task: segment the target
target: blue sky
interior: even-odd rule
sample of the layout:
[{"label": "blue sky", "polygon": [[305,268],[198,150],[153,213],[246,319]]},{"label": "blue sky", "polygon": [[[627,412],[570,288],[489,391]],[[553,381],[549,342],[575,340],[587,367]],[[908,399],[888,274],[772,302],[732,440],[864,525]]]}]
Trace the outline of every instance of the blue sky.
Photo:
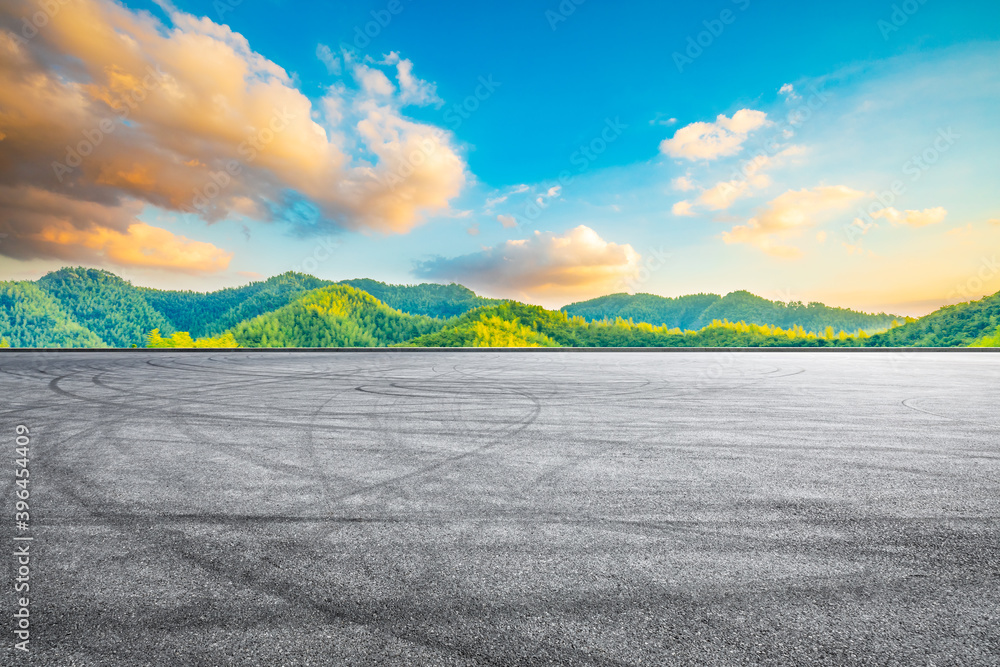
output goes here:
[{"label": "blue sky", "polygon": [[[87,95],[91,121],[41,117],[33,128],[0,125],[0,149],[48,164],[65,153],[59,140],[43,149],[41,128],[77,122],[72,137],[94,124],[130,67],[154,63],[170,81],[149,93],[159,106],[144,103],[65,180],[35,177],[29,169],[8,169],[3,278],[33,277],[69,262],[104,266],[141,284],[206,290],[295,269],[334,279],[364,276],[392,282],[460,281],[482,293],[556,306],[609,292],[645,291],[666,295],[744,289],[772,298],[914,314],[1000,290],[992,253],[1000,238],[1000,204],[996,200],[1000,42],[1000,6],[993,2],[844,2],[833,5],[785,2],[527,2],[433,3],[417,0],[325,4],[255,0],[166,4],[88,0],[86,14],[63,10],[22,45],[25,56],[66,95]],[[304,111],[204,208],[192,211],[181,192],[199,181],[176,165],[212,174],[234,156],[232,137],[214,116],[255,132],[272,120],[267,100],[290,100]],[[377,188],[419,142],[433,141],[432,160],[387,193]],[[130,38],[114,53],[70,35],[71,22],[89,21]],[[15,214],[44,207],[83,212],[87,222]],[[14,33],[37,2],[22,0],[0,22]],[[309,146],[317,127],[324,140]]]}]

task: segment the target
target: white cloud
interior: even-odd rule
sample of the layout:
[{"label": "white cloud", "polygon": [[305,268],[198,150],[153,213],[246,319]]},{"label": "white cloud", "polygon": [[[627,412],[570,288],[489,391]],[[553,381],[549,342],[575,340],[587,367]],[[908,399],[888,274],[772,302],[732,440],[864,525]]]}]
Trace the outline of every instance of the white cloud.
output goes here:
[{"label": "white cloud", "polygon": [[783,257],[795,257],[801,254],[800,250],[785,243],[787,239],[800,235],[802,230],[811,227],[828,218],[830,214],[843,209],[864,197],[865,193],[843,186],[822,186],[811,189],[790,190],[769,202],[767,206],[745,224],[734,226],[731,231],[722,233],[722,238],[727,244],[744,243],[758,248],[771,255]]},{"label": "white cloud", "polygon": [[693,216],[691,201],[683,200],[675,203],[672,207],[672,213],[677,216]]},{"label": "white cloud", "polygon": [[510,215],[504,215],[502,214],[497,216],[497,219],[505,229],[517,227],[518,223],[515,217]]},{"label": "white cloud", "polygon": [[435,85],[413,76],[413,64],[410,60],[401,58],[397,52],[391,52],[382,63],[391,65],[395,63],[397,70],[397,78],[400,88],[400,100],[404,105],[411,104],[420,106],[433,105],[437,108],[443,107],[444,101],[437,96]]},{"label": "white cloud", "polygon": [[692,180],[686,176],[674,178],[671,184],[675,190],[682,191],[691,191],[695,186]]},{"label": "white cloud", "polygon": [[620,288],[623,281],[633,280],[639,270],[640,255],[628,244],[622,245],[605,241],[592,229],[581,225],[561,236],[538,232],[526,239],[509,241],[481,252],[449,259],[439,257],[416,265],[414,272],[417,277],[461,282],[480,291],[499,296],[513,296],[529,300],[547,300],[598,295]]},{"label": "white cloud", "polygon": [[322,44],[318,44],[316,51],[317,58],[325,65],[329,74],[335,75],[339,76],[342,72],[342,66],[340,58],[332,52],[329,46]]},{"label": "white cloud", "polygon": [[910,210],[900,211],[892,207],[887,207],[879,210],[872,214],[872,218],[885,219],[894,225],[907,225],[913,227],[921,227],[941,222],[947,217],[947,210],[941,206],[922,210]]},{"label": "white cloud", "polygon": [[786,96],[789,101],[796,101],[801,99],[801,97],[795,90],[793,84],[787,84],[782,85],[778,92],[782,95]]},{"label": "white cloud", "polygon": [[540,206],[544,206],[547,200],[557,197],[561,192],[561,186],[552,186],[546,191],[540,194],[536,199],[536,203]]},{"label": "white cloud", "polygon": [[761,172],[782,162],[787,158],[801,155],[804,151],[798,146],[793,145],[785,148],[773,156],[762,153],[744,161],[738,169],[734,170],[731,180],[721,182],[701,192],[695,203],[711,210],[726,210],[738,199],[752,195],[757,190],[768,187],[771,183],[771,177]]},{"label": "white cloud", "polygon": [[396,91],[396,89],[384,72],[361,63],[355,63],[353,69],[354,79],[359,83],[363,91],[369,95],[379,97],[388,97],[393,95]]},{"label": "white cloud", "polygon": [[665,140],[660,145],[661,152],[672,157],[690,160],[708,160],[737,154],[741,149],[749,133],[767,124],[766,113],[749,109],[738,110],[731,119],[720,113],[714,123],[702,122],[695,122],[677,130],[673,138]]},{"label": "white cloud", "polygon": [[750,193],[750,187],[748,182],[739,180],[721,182],[709,189],[704,191],[699,197],[699,203],[713,210],[723,210],[729,208],[735,200]]}]

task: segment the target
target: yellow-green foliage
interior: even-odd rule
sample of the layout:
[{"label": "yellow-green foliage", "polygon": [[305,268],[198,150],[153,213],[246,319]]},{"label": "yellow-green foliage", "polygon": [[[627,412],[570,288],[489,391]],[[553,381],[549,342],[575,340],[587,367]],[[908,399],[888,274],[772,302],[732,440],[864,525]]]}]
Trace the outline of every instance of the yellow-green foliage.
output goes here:
[{"label": "yellow-green foliage", "polygon": [[1000,347],[1000,326],[991,334],[985,335],[969,345],[969,347],[982,348],[993,348]]},{"label": "yellow-green foliage", "polygon": [[232,333],[225,333],[216,337],[210,337],[193,339],[188,332],[176,332],[168,338],[162,337],[158,329],[154,329],[147,337],[147,348],[235,348],[240,347]]},{"label": "yellow-green foliage", "polygon": [[282,308],[239,324],[231,330],[237,341],[246,347],[379,347],[403,342],[409,339],[439,330],[445,325],[445,321],[423,316],[411,316],[389,307],[368,294],[345,285],[333,285],[308,292]]},{"label": "yellow-green foliage", "polygon": [[558,345],[546,336],[536,332],[517,321],[505,320],[495,315],[490,315],[472,323],[471,328],[473,335],[471,347],[553,347]]},{"label": "yellow-green foliage", "polygon": [[10,344],[7,338],[0,338],[0,348],[9,348]]}]

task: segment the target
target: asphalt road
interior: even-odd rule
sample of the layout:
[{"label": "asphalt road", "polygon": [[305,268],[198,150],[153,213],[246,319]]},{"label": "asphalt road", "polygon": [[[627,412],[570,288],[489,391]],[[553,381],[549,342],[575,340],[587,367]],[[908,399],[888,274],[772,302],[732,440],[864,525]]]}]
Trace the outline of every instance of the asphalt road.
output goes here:
[{"label": "asphalt road", "polygon": [[[0,521],[1,553],[10,554],[14,535],[31,534],[30,654],[13,650],[15,558],[4,556],[2,664],[75,665],[268,665],[404,664],[421,665],[1000,665],[1000,355],[961,353],[271,353],[154,353],[0,354],[3,517]],[[17,424],[30,428],[31,524],[27,534],[14,529],[14,445]]]}]

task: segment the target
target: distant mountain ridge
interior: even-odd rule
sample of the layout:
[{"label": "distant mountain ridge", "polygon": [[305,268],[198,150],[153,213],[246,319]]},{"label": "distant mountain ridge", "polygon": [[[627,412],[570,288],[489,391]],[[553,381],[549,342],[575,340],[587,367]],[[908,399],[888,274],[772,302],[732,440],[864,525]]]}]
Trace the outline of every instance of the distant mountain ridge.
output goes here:
[{"label": "distant mountain ridge", "polygon": [[736,291],[723,296],[715,294],[699,294],[671,298],[648,294],[613,294],[567,305],[560,310],[570,315],[580,316],[590,321],[623,319],[688,330],[698,330],[718,320],[789,328],[799,326],[814,333],[820,333],[831,327],[836,331],[854,332],[863,330],[869,333],[884,331],[895,325],[905,323],[909,318],[882,313],[873,314],[832,307],[816,302],[805,304],[796,301],[788,304],[768,300],[745,291]]},{"label": "distant mountain ridge", "polygon": [[79,267],[53,271],[37,281],[0,282],[0,346],[27,347],[144,347],[151,331],[157,330],[160,342],[176,334],[179,340],[202,339],[203,345],[232,339],[245,347],[434,346],[840,346],[920,346],[995,345],[1000,338],[1000,294],[941,309],[919,320],[812,304],[772,302],[742,290],[725,295],[699,294],[670,298],[647,294],[615,294],[568,305],[559,311],[481,296],[459,284],[392,285],[365,278],[333,282],[293,271],[238,287],[206,293],[138,287],[110,272]]}]

